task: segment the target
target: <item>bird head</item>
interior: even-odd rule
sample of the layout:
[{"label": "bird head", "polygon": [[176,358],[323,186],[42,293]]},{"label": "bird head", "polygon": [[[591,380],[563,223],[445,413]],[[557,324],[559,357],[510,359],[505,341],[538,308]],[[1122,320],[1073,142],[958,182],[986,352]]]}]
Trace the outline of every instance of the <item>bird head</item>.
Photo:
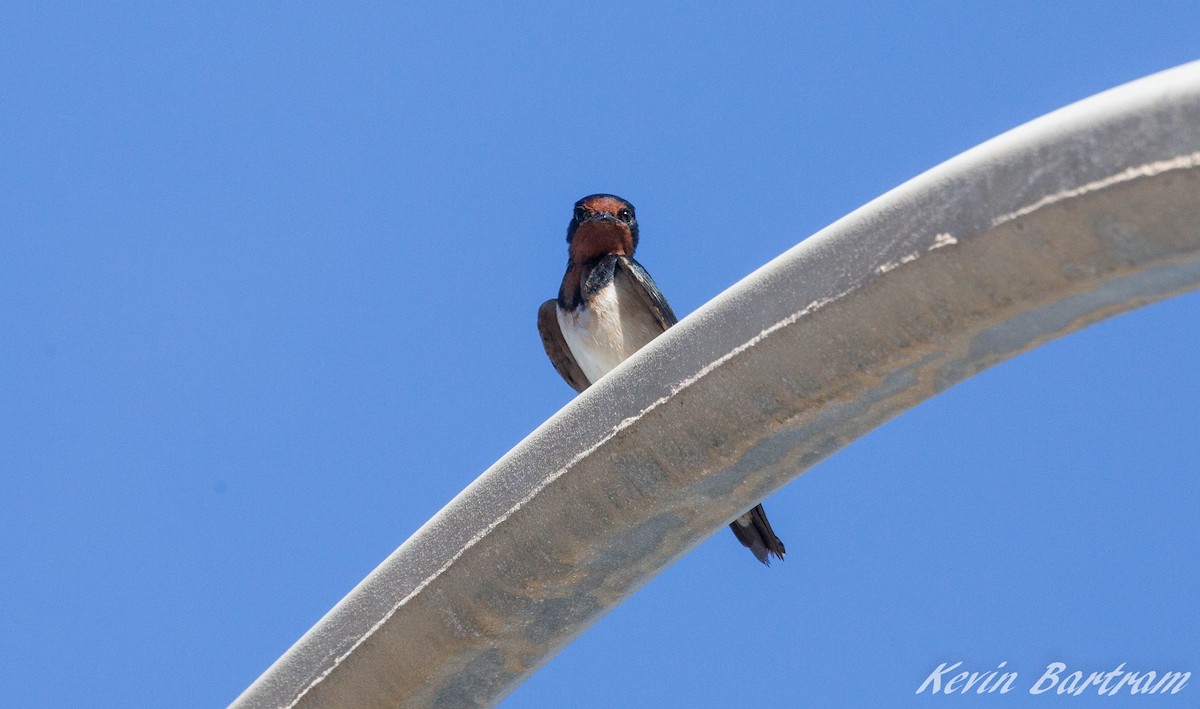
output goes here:
[{"label": "bird head", "polygon": [[571,260],[577,262],[588,262],[609,254],[619,254],[632,258],[638,242],[638,227],[633,205],[622,198],[609,194],[595,194],[583,198],[575,203],[572,217],[567,232],[567,239]]}]

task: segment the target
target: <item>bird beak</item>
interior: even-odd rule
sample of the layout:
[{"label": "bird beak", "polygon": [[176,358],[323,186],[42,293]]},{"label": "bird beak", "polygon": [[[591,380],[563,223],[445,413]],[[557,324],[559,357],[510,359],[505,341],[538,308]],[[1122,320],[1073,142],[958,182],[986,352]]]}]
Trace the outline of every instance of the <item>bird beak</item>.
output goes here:
[{"label": "bird beak", "polygon": [[582,223],[592,221],[618,221],[615,216],[606,212],[597,212],[592,214]]}]

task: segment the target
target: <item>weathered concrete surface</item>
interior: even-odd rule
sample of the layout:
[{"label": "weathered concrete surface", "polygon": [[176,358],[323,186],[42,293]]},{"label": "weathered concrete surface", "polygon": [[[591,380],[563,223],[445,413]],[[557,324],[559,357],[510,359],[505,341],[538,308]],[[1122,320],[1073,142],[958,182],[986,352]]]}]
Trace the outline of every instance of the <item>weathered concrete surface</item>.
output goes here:
[{"label": "weathered concrete surface", "polygon": [[689,317],[559,412],[486,472],[391,555],[235,702],[237,707],[451,707],[493,704],[579,633],[681,555],[766,495],[874,427],[983,368],[1105,317],[1196,287],[1200,280],[1200,64],[1190,64],[1102,94],[1044,117],[973,149],[881,197],[780,256]]}]

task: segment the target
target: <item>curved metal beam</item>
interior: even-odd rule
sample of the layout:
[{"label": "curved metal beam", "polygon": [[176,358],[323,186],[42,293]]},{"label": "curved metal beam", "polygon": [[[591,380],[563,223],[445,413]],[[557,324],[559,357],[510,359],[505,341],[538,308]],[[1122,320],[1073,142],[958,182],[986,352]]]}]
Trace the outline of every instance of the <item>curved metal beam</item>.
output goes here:
[{"label": "curved metal beam", "polygon": [[735,516],[836,450],[924,399],[999,361],[1107,317],[1200,285],[1200,62],[1105,92],[1008,132],[902,185],[786,252],[694,313],[560,411],[496,463],[404,543],[236,700],[236,707],[490,706],[616,604]]}]

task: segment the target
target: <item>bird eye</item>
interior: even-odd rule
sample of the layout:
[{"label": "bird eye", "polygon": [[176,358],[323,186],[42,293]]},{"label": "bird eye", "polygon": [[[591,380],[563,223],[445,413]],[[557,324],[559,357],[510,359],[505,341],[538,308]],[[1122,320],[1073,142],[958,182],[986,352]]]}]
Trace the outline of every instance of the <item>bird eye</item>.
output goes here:
[{"label": "bird eye", "polygon": [[586,207],[582,206],[576,206],[574,210],[574,219],[577,221],[583,221],[587,219],[590,215],[589,211]]},{"label": "bird eye", "polygon": [[626,208],[622,208],[617,215],[619,220],[627,224],[632,223],[633,219],[633,215],[631,211]]}]

